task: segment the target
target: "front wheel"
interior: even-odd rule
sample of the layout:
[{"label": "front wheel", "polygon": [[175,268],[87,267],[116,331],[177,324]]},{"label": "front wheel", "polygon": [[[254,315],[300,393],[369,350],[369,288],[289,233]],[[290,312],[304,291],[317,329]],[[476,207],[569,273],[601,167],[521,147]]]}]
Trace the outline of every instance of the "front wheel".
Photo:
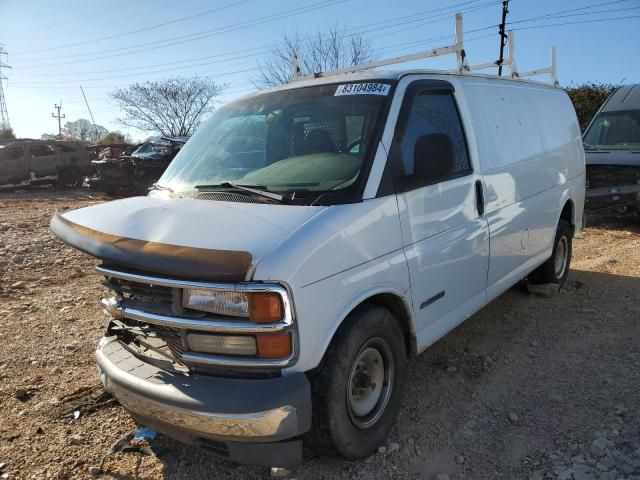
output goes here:
[{"label": "front wheel", "polygon": [[79,172],[72,170],[66,170],[59,174],[58,181],[58,186],[62,188],[77,188],[81,186],[83,182],[83,179]]},{"label": "front wheel", "polygon": [[572,253],[572,232],[571,225],[565,219],[560,219],[557,228],[552,255],[547,261],[530,274],[529,279],[534,284],[554,283],[562,286],[566,281],[569,271]]},{"label": "front wheel", "polygon": [[388,309],[375,305],[364,305],[354,312],[337,332],[327,352],[321,369],[312,380],[314,409],[312,430],[307,439],[314,445],[332,448],[341,455],[352,460],[364,458],[377,450],[379,446],[384,444],[393,425],[400,407],[406,370],[407,354],[404,335],[394,315]]}]

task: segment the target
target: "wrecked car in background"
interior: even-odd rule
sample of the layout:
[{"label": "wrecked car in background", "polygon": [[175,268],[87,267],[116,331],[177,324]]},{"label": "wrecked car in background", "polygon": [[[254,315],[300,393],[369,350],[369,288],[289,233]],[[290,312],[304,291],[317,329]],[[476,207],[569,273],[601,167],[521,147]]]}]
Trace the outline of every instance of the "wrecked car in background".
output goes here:
[{"label": "wrecked car in background", "polygon": [[84,177],[90,172],[91,165],[90,154],[80,143],[72,141],[52,141],[28,140],[13,140],[0,144],[0,188],[11,188],[43,184],[55,184],[61,187],[69,188],[82,186]]},{"label": "wrecked car in background", "polygon": [[98,159],[92,162],[93,173],[89,181],[90,186],[111,195],[122,194],[126,195],[141,194],[146,194],[149,188],[158,180],[177,153],[189,137],[157,137],[150,139],[132,151],[125,149],[121,151],[116,148],[110,148],[100,152]]},{"label": "wrecked car in background", "polygon": [[640,84],[622,87],[612,94],[603,105],[589,125],[584,136],[587,176],[586,207],[590,213],[599,213],[614,212],[618,214],[640,214]]}]

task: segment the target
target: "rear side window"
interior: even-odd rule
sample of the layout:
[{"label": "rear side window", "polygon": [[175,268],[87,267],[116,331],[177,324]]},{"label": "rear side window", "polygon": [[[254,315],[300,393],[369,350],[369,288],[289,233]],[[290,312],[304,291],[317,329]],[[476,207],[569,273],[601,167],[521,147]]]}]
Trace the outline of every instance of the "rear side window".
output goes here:
[{"label": "rear side window", "polygon": [[75,152],[76,150],[76,149],[70,146],[66,145],[56,145],[57,148],[61,151],[66,153]]},{"label": "rear side window", "polygon": [[52,155],[55,153],[52,147],[44,145],[37,145],[35,146],[31,146],[30,145],[29,150],[33,157],[40,157]]},{"label": "rear side window", "polygon": [[406,191],[445,181],[465,175],[471,172],[468,150],[461,121],[452,91],[444,90],[428,90],[412,92],[408,89],[397,126],[391,153],[393,167],[395,171],[394,180],[396,191]]},{"label": "rear side window", "polygon": [[19,159],[22,158],[23,154],[22,150],[17,148],[12,148],[2,151],[0,151],[1,155],[0,154],[0,159],[13,160]]}]

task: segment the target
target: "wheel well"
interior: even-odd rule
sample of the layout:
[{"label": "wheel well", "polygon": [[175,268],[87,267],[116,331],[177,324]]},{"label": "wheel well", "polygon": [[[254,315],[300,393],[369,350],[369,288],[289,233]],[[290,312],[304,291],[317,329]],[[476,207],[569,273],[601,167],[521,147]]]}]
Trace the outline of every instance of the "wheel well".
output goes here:
[{"label": "wheel well", "polygon": [[572,235],[575,229],[574,214],[574,208],[572,200],[567,200],[563,208],[561,213],[560,218],[565,220],[571,225],[572,229]]},{"label": "wheel well", "polygon": [[412,325],[411,318],[408,308],[404,301],[397,295],[390,293],[381,293],[368,298],[361,304],[372,304],[386,308],[392,312],[399,323],[402,329],[404,335],[407,351],[411,355],[417,354],[417,348],[415,340],[415,333]]}]

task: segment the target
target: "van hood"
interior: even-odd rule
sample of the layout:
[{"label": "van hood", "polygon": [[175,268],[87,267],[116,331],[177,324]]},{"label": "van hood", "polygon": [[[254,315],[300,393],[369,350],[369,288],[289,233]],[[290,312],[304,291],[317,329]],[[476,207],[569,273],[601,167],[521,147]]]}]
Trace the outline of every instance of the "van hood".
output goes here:
[{"label": "van hood", "polygon": [[64,213],[56,213],[51,222],[52,232],[69,245],[101,259],[108,264],[114,264],[145,272],[186,279],[216,281],[240,281],[249,280],[254,270],[254,266],[302,225],[326,207],[236,203],[193,199],[167,199],[155,197],[135,197],[109,202]]}]

